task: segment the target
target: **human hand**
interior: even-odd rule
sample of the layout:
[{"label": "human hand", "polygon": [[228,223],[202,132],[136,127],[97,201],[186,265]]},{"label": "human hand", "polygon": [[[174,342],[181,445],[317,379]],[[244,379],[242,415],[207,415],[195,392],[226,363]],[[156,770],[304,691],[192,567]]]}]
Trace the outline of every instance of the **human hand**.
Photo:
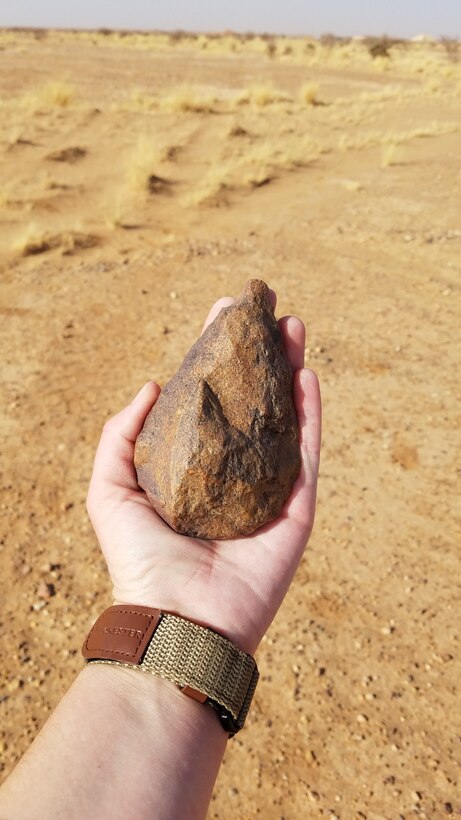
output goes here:
[{"label": "human hand", "polygon": [[[231,640],[244,651],[253,654],[275,615],[289,587],[306,545],[313,525],[320,449],[321,407],[318,379],[313,372],[303,368],[304,360],[305,328],[297,317],[289,316],[279,320],[285,351],[294,374],[293,393],[300,428],[301,472],[280,516],[251,535],[243,538],[209,541],[176,534],[157,514],[138,485],[133,460],[135,442],[148,413],[160,394],[160,387],[154,382],[148,382],[129,405],[106,423],[97,451],[87,500],[88,512],[107,562],[114,587],[115,602],[150,606],[174,613],[213,629]],[[235,300],[224,297],[213,306],[204,327],[211,323],[221,309]]]}]

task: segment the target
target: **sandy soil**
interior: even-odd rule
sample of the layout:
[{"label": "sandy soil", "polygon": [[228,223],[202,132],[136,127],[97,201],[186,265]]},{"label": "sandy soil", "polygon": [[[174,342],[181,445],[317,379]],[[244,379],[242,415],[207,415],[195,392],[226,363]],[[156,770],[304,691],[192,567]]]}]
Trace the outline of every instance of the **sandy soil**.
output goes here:
[{"label": "sandy soil", "polygon": [[[221,295],[236,295],[248,277],[262,277],[279,292],[279,315],[296,312],[310,328],[306,360],[320,374],[324,404],[324,447],[315,532],[290,593],[257,655],[262,677],[245,731],[230,743],[210,810],[210,818],[362,818],[368,820],[461,815],[459,682],[460,678],[459,507],[455,484],[459,473],[459,355],[461,63],[449,62],[442,48],[418,45],[373,61],[363,46],[278,50],[271,59],[263,42],[209,44],[150,38],[2,32],[0,36],[0,268],[2,283],[2,560],[0,742],[2,776],[7,776],[82,665],[79,652],[83,636],[110,599],[110,585],[84,506],[94,451],[104,420],[124,405],[148,377],[166,383],[195,339],[210,305]],[[306,82],[314,85],[300,102],[299,89]]]}]

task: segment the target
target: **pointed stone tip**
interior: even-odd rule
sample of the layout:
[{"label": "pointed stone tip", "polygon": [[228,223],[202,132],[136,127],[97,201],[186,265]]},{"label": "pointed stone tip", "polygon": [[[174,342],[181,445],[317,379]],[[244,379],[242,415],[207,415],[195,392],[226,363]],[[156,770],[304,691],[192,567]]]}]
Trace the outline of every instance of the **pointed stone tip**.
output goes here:
[{"label": "pointed stone tip", "polygon": [[266,301],[269,307],[272,309],[272,305],[271,305],[269,289],[267,285],[263,280],[257,279],[251,279],[246,282],[241,299],[250,298],[255,301]]}]

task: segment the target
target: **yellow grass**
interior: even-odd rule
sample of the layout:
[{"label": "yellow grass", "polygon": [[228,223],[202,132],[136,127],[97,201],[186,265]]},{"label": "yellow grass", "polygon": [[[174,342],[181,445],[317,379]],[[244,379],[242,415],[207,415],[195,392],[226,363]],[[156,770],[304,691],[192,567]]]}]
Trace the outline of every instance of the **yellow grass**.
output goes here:
[{"label": "yellow grass", "polygon": [[158,142],[152,137],[145,135],[140,137],[128,156],[127,165],[127,181],[132,191],[137,192],[149,192],[149,180],[153,174],[161,178],[162,172],[159,167],[167,161],[173,159],[176,146]]},{"label": "yellow grass", "polygon": [[60,108],[66,108],[75,100],[75,89],[70,85],[64,82],[55,81],[57,82],[51,82],[41,88],[38,93],[38,96],[41,101],[49,106],[54,106]]},{"label": "yellow grass", "polygon": [[249,168],[243,171],[239,180],[239,186],[254,188],[260,187],[270,182],[274,178],[275,174],[274,170],[271,169],[270,165],[260,165],[253,168]]},{"label": "yellow grass", "polygon": [[362,184],[356,180],[350,179],[344,179],[339,182],[347,191],[353,192],[357,192],[363,189]]},{"label": "yellow grass", "polygon": [[16,251],[23,254],[26,248],[42,246],[45,240],[45,231],[39,230],[35,223],[29,223],[24,230],[17,235],[12,244],[12,250]]},{"label": "yellow grass", "polygon": [[282,133],[255,144],[242,143],[224,163],[219,163],[216,168],[209,171],[201,184],[186,197],[187,205],[202,205],[215,206],[227,201],[226,191],[249,188],[257,188],[267,184],[283,172],[290,172],[299,167],[307,166],[320,156],[324,149],[309,138],[296,135],[290,139],[286,134]]},{"label": "yellow grass", "polygon": [[394,132],[390,134],[384,134],[378,131],[365,132],[359,136],[351,136],[347,134],[342,134],[338,141],[338,147],[340,151],[355,150],[362,150],[373,146],[391,143],[395,145],[401,145],[410,142],[415,139],[429,138],[456,132],[460,130],[460,126],[456,123],[452,122],[435,122],[429,125],[417,127],[411,130],[402,132]]},{"label": "yellow grass", "polygon": [[189,192],[183,199],[183,203],[186,207],[203,206],[217,207],[226,203],[226,192],[229,188],[229,167],[224,164],[219,164],[210,169],[203,178],[196,186],[193,191]]},{"label": "yellow grass", "polygon": [[299,94],[299,98],[301,103],[309,105],[314,105],[318,100],[318,95],[319,87],[317,83],[311,82],[307,82],[302,85]]},{"label": "yellow grass", "polygon": [[246,89],[242,90],[234,99],[235,105],[239,106],[247,104],[251,104],[258,108],[263,108],[287,98],[287,96],[270,84],[256,84]]},{"label": "yellow grass", "polygon": [[185,85],[176,88],[160,99],[160,106],[165,110],[176,112],[208,113],[212,111],[217,99],[213,94],[201,92],[194,87]]},{"label": "yellow grass", "polygon": [[[369,92],[362,92],[359,96],[360,102],[367,103],[385,102],[391,99],[396,98],[402,99],[403,95],[403,90],[401,85],[387,85],[380,89]],[[346,103],[350,105],[350,99],[345,101]]]},{"label": "yellow grass", "polygon": [[105,226],[110,230],[114,230],[125,227],[130,221],[130,215],[134,206],[132,195],[121,188],[117,191],[113,192],[103,209],[103,218]]},{"label": "yellow grass", "polygon": [[394,139],[388,138],[383,141],[381,148],[381,167],[385,168],[394,165],[398,160],[398,143]]},{"label": "yellow grass", "polygon": [[85,249],[93,247],[98,244],[98,239],[95,235],[76,230],[66,230],[55,233],[48,232],[39,227],[34,223],[29,223],[25,228],[16,238],[11,248],[23,256],[37,255],[51,250],[60,249],[62,253],[68,254],[73,252],[76,249]]}]

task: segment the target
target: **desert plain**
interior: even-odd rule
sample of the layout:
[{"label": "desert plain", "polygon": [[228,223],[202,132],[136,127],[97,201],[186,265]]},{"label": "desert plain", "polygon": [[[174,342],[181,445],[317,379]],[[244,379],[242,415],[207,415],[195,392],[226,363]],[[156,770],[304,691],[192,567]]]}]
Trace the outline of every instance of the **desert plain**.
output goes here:
[{"label": "desert plain", "polygon": [[399,42],[248,36],[2,30],[0,34],[0,238],[2,385],[1,426],[1,594],[0,771],[4,778],[28,746],[82,665],[80,645],[92,622],[111,601],[111,584],[84,506],[94,453],[104,421],[127,403],[148,378],[165,385],[196,338],[212,303],[223,295],[237,295],[248,278],[260,277],[278,292],[278,315],[299,314],[308,328],[306,362],[320,376],[324,408],[323,448],[316,525],[290,592],[256,655],[262,676],[245,731],[230,741],[208,816],[219,820],[327,818],[334,820],[401,820],[461,816],[460,609],[459,404],[461,232],[461,51],[455,42]]}]

